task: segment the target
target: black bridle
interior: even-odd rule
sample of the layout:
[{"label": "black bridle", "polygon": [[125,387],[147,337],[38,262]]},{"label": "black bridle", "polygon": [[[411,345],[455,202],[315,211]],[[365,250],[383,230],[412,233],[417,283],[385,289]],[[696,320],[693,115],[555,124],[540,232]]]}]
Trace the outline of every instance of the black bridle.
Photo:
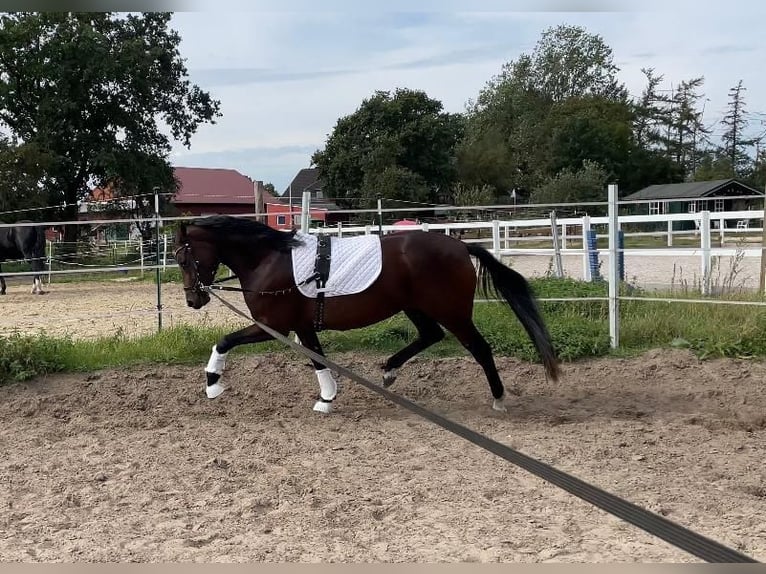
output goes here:
[{"label": "black bridle", "polygon": [[[204,293],[209,293],[213,290],[230,291],[249,293],[257,293],[260,295],[284,295],[292,292],[297,286],[296,284],[286,288],[270,291],[258,291],[245,289],[241,287],[233,287],[220,285],[219,283],[237,279],[237,275],[232,275],[219,279],[214,279],[210,285],[205,285],[202,281],[200,276],[198,267],[199,261],[194,258],[192,249],[188,242],[184,241],[183,245],[177,248],[174,253],[174,258],[183,269],[188,268],[190,259],[194,277],[194,281],[191,287],[183,287],[184,291],[191,292],[201,295]],[[179,263],[178,255],[181,250],[185,250],[186,256],[183,263]],[[314,275],[301,282],[301,285],[308,283],[316,279]],[[212,276],[215,277],[215,271]]]},{"label": "black bridle", "polygon": [[[183,270],[189,268],[189,262],[191,259],[191,264],[194,274],[194,281],[191,287],[183,286],[184,291],[190,291],[201,295],[209,290],[202,281],[199,272],[198,265],[199,261],[195,259],[191,247],[188,242],[184,242],[180,247],[175,250],[174,254],[174,258]],[[186,254],[183,263],[179,262],[178,255],[181,250],[184,250]]]}]

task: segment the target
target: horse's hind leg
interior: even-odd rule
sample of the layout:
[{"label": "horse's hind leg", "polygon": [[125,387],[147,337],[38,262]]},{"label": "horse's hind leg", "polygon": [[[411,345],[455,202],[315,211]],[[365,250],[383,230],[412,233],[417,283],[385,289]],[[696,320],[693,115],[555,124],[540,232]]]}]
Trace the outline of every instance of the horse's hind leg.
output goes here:
[{"label": "horse's hind leg", "polygon": [[[1,274],[0,277],[0,295],[5,295],[6,293],[6,283],[4,278]],[[0,264],[0,272],[2,272],[2,267]]]},{"label": "horse's hind leg", "polygon": [[505,390],[496,367],[493,355],[490,346],[478,330],[471,319],[445,325],[471,354],[484,371],[488,381],[493,398],[493,409],[505,412],[504,400]]},{"label": "horse's hind leg", "polygon": [[[334,378],[331,370],[320,363],[312,359],[313,364],[320,388],[320,393],[314,406],[313,410],[321,413],[328,414],[332,411],[332,405],[337,393],[337,384]],[[296,332],[302,345],[320,355],[325,356],[316,333],[313,329],[308,329]]]},{"label": "horse's hind leg", "polygon": [[388,387],[395,382],[397,375],[397,370],[407,361],[427,348],[441,341],[444,337],[444,332],[437,322],[422,312],[417,310],[408,310],[404,312],[417,328],[418,332],[418,338],[389,358],[384,365],[383,386]]}]

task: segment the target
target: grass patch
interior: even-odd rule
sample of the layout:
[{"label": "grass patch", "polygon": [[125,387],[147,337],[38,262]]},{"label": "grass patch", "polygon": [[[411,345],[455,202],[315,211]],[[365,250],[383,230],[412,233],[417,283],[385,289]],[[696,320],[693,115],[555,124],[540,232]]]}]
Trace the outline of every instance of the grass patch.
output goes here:
[{"label": "grass patch", "polygon": [[[559,356],[565,361],[610,355],[631,355],[648,349],[676,347],[689,348],[702,357],[766,357],[766,309],[758,307],[641,301],[621,301],[621,348],[612,351],[609,341],[607,301],[554,302],[541,300],[540,306]],[[142,337],[129,337],[120,331],[111,337],[94,340],[74,340],[70,338],[53,338],[44,334],[33,336],[13,335],[0,338],[0,383],[23,380],[47,373],[85,371],[150,363],[169,364],[201,364],[208,359],[212,344],[235,327],[192,324],[164,328],[162,332]],[[319,335],[328,354],[351,351],[391,355],[417,337],[416,329],[402,313],[370,327],[343,332],[327,332]],[[512,356],[535,362],[540,361],[531,342],[511,310],[504,303],[489,302],[475,304],[474,320],[497,356]],[[538,298],[604,297],[608,293],[606,283],[587,283],[570,279],[541,278],[530,281]],[[449,332],[444,340],[422,353],[426,357],[467,355],[465,350]],[[238,347],[232,351],[232,355],[270,352],[295,352],[274,341],[268,343]],[[739,294],[727,297],[743,300],[758,300],[757,295]],[[677,298],[701,296],[692,292],[665,294]]]}]

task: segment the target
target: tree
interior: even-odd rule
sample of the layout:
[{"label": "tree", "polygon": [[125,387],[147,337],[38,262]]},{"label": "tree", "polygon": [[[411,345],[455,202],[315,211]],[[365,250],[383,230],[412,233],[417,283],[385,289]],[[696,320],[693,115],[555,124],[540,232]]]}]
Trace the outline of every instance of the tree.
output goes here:
[{"label": "tree", "polygon": [[153,239],[154,222],[150,221],[140,221],[152,217],[155,212],[155,191],[158,196],[160,213],[164,213],[171,197],[177,192],[178,183],[174,176],[173,168],[162,158],[137,151],[136,152],[124,154],[120,164],[112,173],[110,178],[111,188],[114,192],[116,198],[127,200],[116,204],[128,206],[121,211],[128,211],[136,221],[136,225],[144,241]]},{"label": "tree", "polygon": [[495,198],[494,192],[491,187],[487,185],[479,186],[466,186],[462,183],[458,183],[453,187],[452,198],[452,203],[457,206],[474,206],[491,205]]},{"label": "tree", "polygon": [[669,99],[658,91],[664,76],[656,75],[653,68],[642,68],[642,72],[646,78],[647,84],[640,97],[633,105],[635,114],[633,125],[634,133],[637,145],[645,149],[656,149],[663,143],[662,126],[669,123],[669,119],[666,106]]},{"label": "tree", "polygon": [[755,142],[743,136],[748,123],[744,94],[745,89],[741,79],[737,85],[730,89],[728,109],[726,114],[720,123],[724,126],[725,130],[721,137],[722,143],[722,153],[727,157],[731,171],[728,177],[736,177],[744,172],[748,167],[751,161],[745,149]]},{"label": "tree", "polygon": [[[613,63],[611,50],[598,35],[591,34],[581,27],[563,25],[545,30],[532,52],[504,65],[500,74],[492,78],[481,91],[476,102],[469,102],[465,137],[458,152],[461,181],[468,185],[492,185],[498,195],[515,188],[523,195],[541,184],[565,165],[578,169],[585,156],[567,158],[563,165],[555,165],[556,145],[568,147],[569,152],[575,153],[576,142],[566,145],[566,138],[576,138],[577,120],[572,120],[568,128],[562,112],[554,123],[548,118],[554,110],[572,100],[600,102],[625,106],[627,102],[627,91],[617,78],[618,69]],[[594,116],[587,121],[592,137],[603,131],[595,140],[603,139],[605,124]],[[579,109],[582,120],[588,110]],[[598,144],[594,141],[589,146],[593,150]]]},{"label": "tree", "polygon": [[[585,160],[581,169],[575,170],[571,168],[565,168],[554,176],[550,177],[540,186],[533,191],[531,199],[532,203],[575,203],[599,201],[603,202],[605,197],[605,191],[608,180],[607,172],[598,164],[589,160]],[[595,214],[603,212],[605,208],[597,207],[589,211]]]},{"label": "tree", "polygon": [[[463,133],[462,117],[444,112],[441,102],[428,97],[424,92],[398,88],[394,93],[379,91],[364,101],[354,113],[338,120],[323,150],[317,150],[312,157],[312,164],[318,167],[325,183],[326,196],[338,198],[338,204],[349,207],[370,205],[377,193],[394,194],[401,200],[402,193],[416,193],[418,198],[406,198],[415,201],[437,202],[440,194],[447,191],[456,178],[455,148]],[[405,182],[404,192],[397,192],[394,186]]]},{"label": "tree", "polygon": [[[166,162],[172,145],[160,122],[164,124],[174,139],[189,147],[191,138],[202,122],[213,122],[220,114],[220,103],[187,79],[188,73],[179,51],[180,35],[167,27],[172,14],[155,12],[122,16],[111,13],[12,13],[0,17],[0,119],[22,143],[44,151],[48,158],[40,181],[48,192],[66,202],[65,219],[75,219],[77,202],[89,194],[88,184],[104,185],[114,179],[122,181],[125,188],[146,190],[150,186],[141,170],[149,163]],[[72,241],[77,230],[67,225],[65,240]],[[151,186],[165,185],[167,178],[163,176],[151,182]],[[167,171],[151,169],[152,175]]]},{"label": "tree", "polygon": [[21,219],[39,220],[44,219],[44,208],[49,204],[49,198],[39,184],[40,176],[40,166],[45,165],[46,157],[30,147],[22,148],[13,139],[0,135],[0,218],[3,222],[11,223]]},{"label": "tree", "polygon": [[264,190],[272,195],[276,195],[276,192],[274,184],[270,182],[264,184]]},{"label": "tree", "polygon": [[704,125],[702,121],[703,113],[698,108],[698,103],[705,95],[698,92],[704,82],[704,78],[699,77],[686,81],[682,81],[678,88],[668,100],[668,112],[666,121],[667,133],[664,141],[668,156],[676,162],[685,176],[689,176],[695,172],[697,163],[700,158],[699,145],[703,143],[710,132]]},{"label": "tree", "polygon": [[626,170],[628,159],[634,148],[634,142],[632,130],[633,114],[632,109],[627,103],[606,99],[597,95],[572,98],[554,105],[544,125],[540,128],[550,135],[547,149],[549,166],[545,171],[556,174],[565,169],[577,171],[588,161],[597,163],[605,170],[610,179],[620,182]]},{"label": "tree", "polygon": [[600,35],[589,33],[582,26],[560,25],[544,31],[533,52],[529,68],[531,86],[538,91],[546,94],[556,103],[572,97],[591,96],[599,96],[609,99],[623,101],[627,99],[627,90],[617,77],[618,68],[613,62],[613,52]]}]

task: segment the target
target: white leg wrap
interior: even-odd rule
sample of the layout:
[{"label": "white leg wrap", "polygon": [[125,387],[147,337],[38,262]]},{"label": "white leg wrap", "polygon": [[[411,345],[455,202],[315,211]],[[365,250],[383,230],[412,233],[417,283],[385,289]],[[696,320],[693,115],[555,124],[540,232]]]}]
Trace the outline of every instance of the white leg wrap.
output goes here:
[{"label": "white leg wrap", "polygon": [[[224,373],[226,358],[226,354],[218,353],[215,346],[213,347],[211,355],[205,370],[208,373],[213,373],[219,377],[213,384],[206,384],[205,392],[208,398],[213,399],[219,396],[224,392],[225,388],[224,386],[220,384],[220,376]],[[208,376],[208,383],[210,379]]]},{"label": "white leg wrap", "polygon": [[337,384],[330,369],[326,368],[327,369],[317,370],[316,373],[320,388],[320,395],[323,399],[332,400],[336,397],[337,391]]},{"label": "white leg wrap", "polygon": [[500,398],[502,399],[494,399],[493,402],[493,409],[497,411],[503,412],[507,412],[507,409],[504,403],[504,399]]},{"label": "white leg wrap", "polygon": [[223,374],[225,368],[226,358],[226,353],[222,354],[218,353],[214,344],[212,352],[206,367],[205,370],[207,372],[215,373],[219,375]]},{"label": "white leg wrap", "polygon": [[337,391],[337,384],[332,374],[331,370],[328,367],[327,369],[317,370],[316,373],[320,388],[320,397],[325,400],[317,400],[312,410],[325,414],[329,414],[332,410],[332,403],[327,401],[331,401],[336,397]]}]

